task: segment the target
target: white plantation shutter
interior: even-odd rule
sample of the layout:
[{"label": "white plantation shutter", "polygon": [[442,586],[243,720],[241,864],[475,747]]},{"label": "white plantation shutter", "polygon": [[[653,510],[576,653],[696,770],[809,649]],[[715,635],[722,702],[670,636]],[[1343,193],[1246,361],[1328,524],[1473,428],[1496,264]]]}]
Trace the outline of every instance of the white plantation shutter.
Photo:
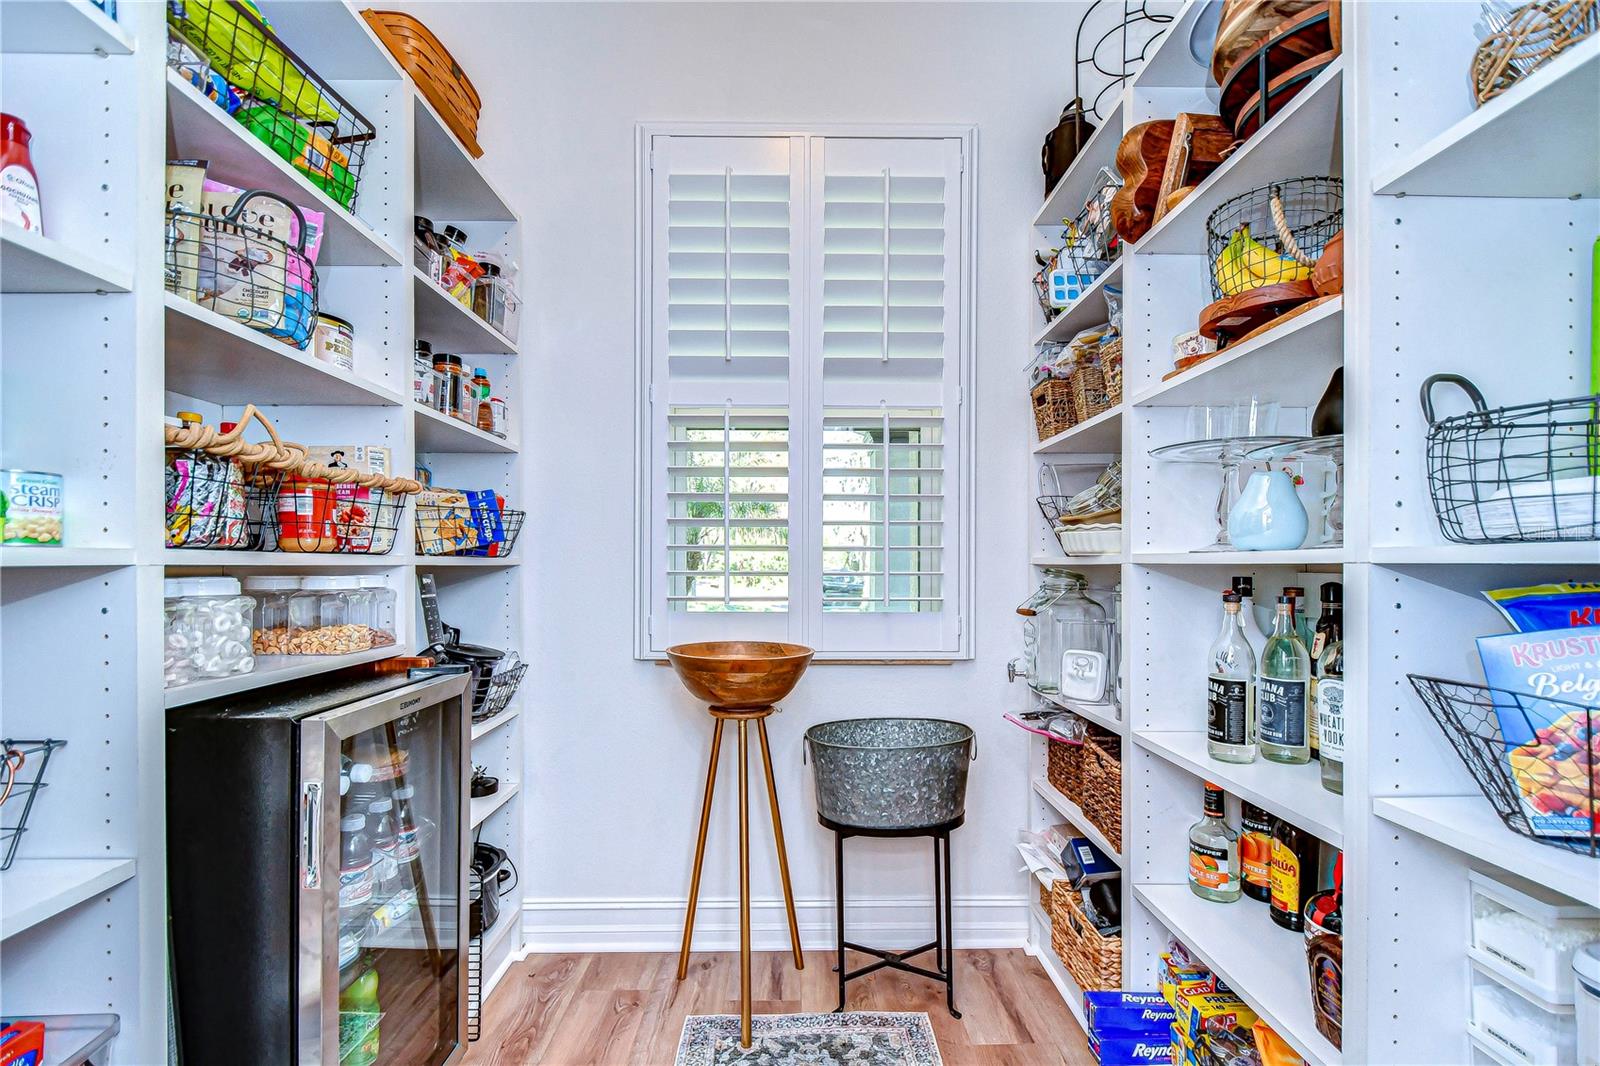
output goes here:
[{"label": "white plantation shutter", "polygon": [[835,658],[952,658],[971,654],[962,621],[969,582],[965,397],[970,213],[961,136],[706,135],[647,135],[641,358],[648,379],[641,390],[641,528],[641,654],[655,654],[674,643],[713,639],[789,639]]}]

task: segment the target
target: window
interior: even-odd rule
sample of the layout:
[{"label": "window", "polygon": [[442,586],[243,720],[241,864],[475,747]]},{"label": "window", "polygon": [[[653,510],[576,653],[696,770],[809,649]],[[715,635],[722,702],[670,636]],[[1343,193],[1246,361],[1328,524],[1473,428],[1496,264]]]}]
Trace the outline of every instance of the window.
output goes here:
[{"label": "window", "polygon": [[789,640],[811,645],[825,658],[965,658],[972,652],[964,614],[970,595],[969,410],[964,401],[970,342],[970,130],[802,133],[700,128],[681,131],[641,129],[638,651],[646,657],[685,641],[737,638]]}]

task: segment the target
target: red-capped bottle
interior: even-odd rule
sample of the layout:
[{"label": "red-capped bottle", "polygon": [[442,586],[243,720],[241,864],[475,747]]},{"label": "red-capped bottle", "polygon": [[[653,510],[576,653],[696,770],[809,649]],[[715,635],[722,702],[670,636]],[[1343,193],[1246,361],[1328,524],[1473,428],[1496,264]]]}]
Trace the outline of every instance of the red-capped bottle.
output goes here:
[{"label": "red-capped bottle", "polygon": [[0,112],[0,220],[30,231],[43,235],[40,194],[38,180],[32,164],[30,150],[31,134],[25,123],[14,115]]}]

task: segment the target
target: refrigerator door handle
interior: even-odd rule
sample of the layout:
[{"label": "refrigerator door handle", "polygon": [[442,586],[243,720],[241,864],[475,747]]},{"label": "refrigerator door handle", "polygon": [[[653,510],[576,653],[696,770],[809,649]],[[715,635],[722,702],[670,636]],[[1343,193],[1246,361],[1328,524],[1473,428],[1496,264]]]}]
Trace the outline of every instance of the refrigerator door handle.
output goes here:
[{"label": "refrigerator door handle", "polygon": [[305,888],[314,889],[320,887],[320,799],[321,785],[315,781],[304,784],[302,803],[303,829],[302,836],[303,880]]}]

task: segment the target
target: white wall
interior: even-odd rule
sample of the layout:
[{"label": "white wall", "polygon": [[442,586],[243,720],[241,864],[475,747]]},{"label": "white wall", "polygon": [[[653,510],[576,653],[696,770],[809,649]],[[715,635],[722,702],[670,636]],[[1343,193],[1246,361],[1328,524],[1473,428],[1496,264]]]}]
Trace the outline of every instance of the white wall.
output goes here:
[{"label": "white wall", "polygon": [[[1029,356],[1026,226],[1042,195],[1038,148],[1070,86],[1071,35],[1084,5],[984,3],[407,3],[452,50],[484,96],[482,165],[520,204],[526,219],[525,291],[532,322],[524,331],[522,417],[530,529],[524,533],[531,691],[526,694],[528,868],[522,873],[534,946],[675,947],[686,896],[711,720],[665,668],[632,659],[634,126],[637,121],[970,122],[979,126],[976,391],[976,661],[949,667],[815,667],[769,724],[796,888],[808,943],[831,942],[832,836],[817,825],[800,736],[812,722],[857,715],[938,715],[971,723],[978,735],[965,827],[954,835],[958,941],[967,945],[1021,943],[1029,883],[1016,873],[1015,831],[1027,821],[1026,736],[999,718],[1025,701],[1003,672],[1020,643],[1014,608],[1032,586],[1025,558],[1026,452],[1033,434],[1021,369]],[[932,893],[927,841],[852,841],[850,900],[865,904],[850,920],[855,940],[916,941],[929,911],[905,906]],[[735,785],[731,742],[725,746],[697,943],[730,945],[737,920]],[[754,895],[780,897],[759,777],[753,777]],[[756,912],[760,946],[781,945],[782,914],[771,901]]]}]

